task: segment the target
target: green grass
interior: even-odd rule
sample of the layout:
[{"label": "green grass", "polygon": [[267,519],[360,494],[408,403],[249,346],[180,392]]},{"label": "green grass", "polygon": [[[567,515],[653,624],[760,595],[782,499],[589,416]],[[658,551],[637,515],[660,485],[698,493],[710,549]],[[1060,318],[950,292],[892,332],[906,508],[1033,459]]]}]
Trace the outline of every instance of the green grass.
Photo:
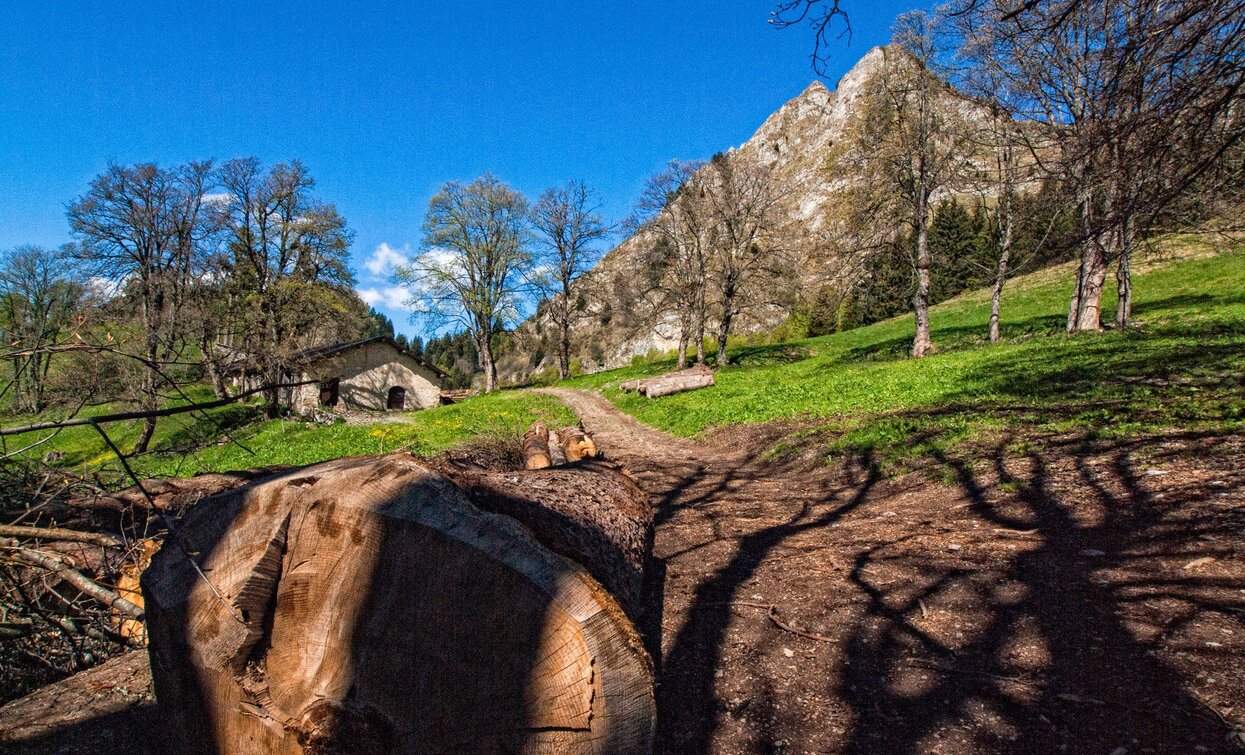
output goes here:
[{"label": "green grass", "polygon": [[[150,453],[131,458],[131,466],[142,476],[187,476],[203,472],[234,470],[282,464],[303,465],[345,456],[407,449],[418,454],[434,454],[475,438],[517,436],[536,420],[554,424],[574,424],[575,415],[551,397],[527,393],[503,392],[468,399],[457,404],[404,414],[396,419],[386,418],[371,425],[325,425],[283,420],[260,421],[257,405],[233,405],[207,413],[211,419],[185,414],[160,419]],[[58,464],[88,471],[116,472],[119,465],[93,429],[71,427],[31,453],[59,450],[66,455]],[[118,423],[107,426],[110,436],[125,450],[137,436],[138,423]],[[26,445],[42,436],[28,434],[7,438],[10,450]],[[105,413],[115,407],[94,407],[94,414]],[[210,397],[194,393],[195,401]]]},{"label": "green grass", "polygon": [[[688,437],[722,425],[792,419],[818,419],[831,451],[888,448],[892,454],[921,454],[926,443],[946,443],[976,437],[1017,420],[1053,432],[1085,427],[1102,434],[1124,434],[1168,427],[1225,431],[1245,428],[1239,377],[1245,370],[1245,255],[1240,248],[1212,252],[1191,237],[1175,237],[1165,242],[1166,256],[1152,254],[1134,277],[1135,330],[1069,336],[1062,331],[1074,272],[1067,264],[1014,279],[1005,290],[1001,317],[1003,341],[990,345],[986,337],[990,292],[973,291],[933,307],[931,317],[936,354],[919,360],[906,357],[914,329],[909,315],[841,333],[785,344],[735,349],[713,388],[653,400],[616,390],[618,382],[672,368],[671,361],[601,373],[569,381],[568,385],[598,390],[641,422]],[[1103,312],[1114,315],[1114,291],[1103,298]]]}]

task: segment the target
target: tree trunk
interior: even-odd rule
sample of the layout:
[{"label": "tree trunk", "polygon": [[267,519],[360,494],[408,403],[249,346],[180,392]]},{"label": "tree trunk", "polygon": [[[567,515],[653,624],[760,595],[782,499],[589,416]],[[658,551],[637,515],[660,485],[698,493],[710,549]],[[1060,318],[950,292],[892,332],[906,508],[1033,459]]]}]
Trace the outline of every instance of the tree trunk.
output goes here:
[{"label": "tree trunk", "polygon": [[1101,331],[1100,303],[1107,271],[1106,257],[1101,236],[1089,239],[1083,247],[1082,253],[1081,270],[1079,277],[1079,295],[1076,300],[1075,325],[1072,332]]},{"label": "tree trunk", "polygon": [[265,370],[264,379],[267,383],[268,387],[263,393],[265,401],[264,412],[265,419],[270,420],[277,419],[280,415],[280,397],[278,385],[281,381],[280,380],[279,372],[275,374],[268,370]]},{"label": "tree trunk", "polygon": [[626,475],[596,463],[533,473],[435,473],[405,454],[330,461],[219,496],[194,509],[142,578],[156,695],[169,725],[162,735],[170,751],[283,753],[548,752],[644,753],[651,750],[655,715],[651,664],[635,627],[652,540],[652,508]]},{"label": "tree trunk", "polygon": [[477,338],[477,346],[481,369],[484,375],[484,392],[491,392],[497,389],[498,384],[496,367],[492,351],[491,334],[487,334],[482,338]]},{"label": "tree trunk", "polygon": [[677,368],[681,370],[687,367],[687,349],[690,337],[689,330],[685,323],[680,329],[680,338],[678,347]]},{"label": "tree trunk", "polygon": [[559,378],[563,380],[569,377],[570,371],[570,340],[569,313],[564,313],[564,316],[558,324],[559,330],[558,358]]},{"label": "tree trunk", "polygon": [[1133,236],[1133,224],[1130,216],[1123,225],[1119,257],[1116,275],[1118,295],[1116,318],[1116,327],[1120,329],[1127,329],[1131,323],[1131,255],[1134,247]]},{"label": "tree trunk", "polygon": [[697,315],[696,344],[696,364],[701,365],[705,364],[705,335],[706,323],[703,311]]},{"label": "tree trunk", "polygon": [[916,247],[915,269],[917,280],[916,290],[912,299],[914,308],[915,332],[911,355],[918,358],[925,356],[930,350],[932,346],[929,317],[930,265],[927,224],[922,215],[918,220]]},{"label": "tree trunk", "polygon": [[[132,452],[136,454],[144,453],[148,448],[156,428],[157,418],[153,416],[148,416],[143,421],[139,436],[134,445]],[[149,393],[145,391],[142,403],[142,411],[154,411],[158,409],[158,399],[153,390]]]},{"label": "tree trunk", "polygon": [[727,357],[726,353],[729,334],[733,317],[733,296],[728,296],[724,302],[723,311],[719,324],[717,343],[717,351],[715,361],[715,365],[720,368],[727,364]]},{"label": "tree trunk", "polygon": [[997,343],[1000,337],[999,319],[1000,315],[1001,297],[1007,278],[1013,234],[1012,198],[1009,181],[1000,202],[999,215],[999,256],[996,267],[996,276],[991,298],[991,310],[989,320],[989,339],[991,343]]}]

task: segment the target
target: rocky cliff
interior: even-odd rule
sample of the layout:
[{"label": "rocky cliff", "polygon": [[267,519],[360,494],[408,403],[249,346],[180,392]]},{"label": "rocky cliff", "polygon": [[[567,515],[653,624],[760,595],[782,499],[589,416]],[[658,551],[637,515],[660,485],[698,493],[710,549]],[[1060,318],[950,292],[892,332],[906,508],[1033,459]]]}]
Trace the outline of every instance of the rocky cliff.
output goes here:
[{"label": "rocky cliff", "polygon": [[[801,273],[792,289],[810,291],[834,282],[847,273],[835,258],[834,200],[855,177],[834,166],[832,146],[845,135],[858,111],[870,81],[891,56],[902,54],[892,48],[872,48],[831,90],[817,80],[767,118],[748,141],[723,153],[723,159],[763,165],[768,169],[779,201],[784,248],[794,251]],[[641,260],[655,239],[641,231],[624,240],[604,257],[587,279],[584,316],[576,329],[576,356],[585,371],[626,365],[634,356],[677,348],[678,328],[673,315],[647,305],[648,275]],[[523,378],[522,371],[554,363],[546,345],[541,344],[542,325],[539,316],[525,324],[518,332],[520,347],[509,365],[512,378]],[[771,303],[746,312],[738,321],[737,333],[770,329],[783,320],[791,306]]]}]

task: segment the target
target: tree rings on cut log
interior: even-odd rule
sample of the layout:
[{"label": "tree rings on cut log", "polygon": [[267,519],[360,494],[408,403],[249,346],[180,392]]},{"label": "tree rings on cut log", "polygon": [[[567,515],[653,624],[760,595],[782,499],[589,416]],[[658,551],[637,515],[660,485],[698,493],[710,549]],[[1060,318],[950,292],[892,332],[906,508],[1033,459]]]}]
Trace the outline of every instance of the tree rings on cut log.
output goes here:
[{"label": "tree rings on cut log", "polygon": [[593,438],[580,428],[574,427],[567,427],[558,432],[565,458],[569,462],[576,462],[586,458],[596,458],[599,453]]},{"label": "tree rings on cut log", "polygon": [[651,664],[632,622],[652,538],[652,513],[647,501],[623,474],[599,464],[534,475],[522,472],[449,479],[404,454],[330,461],[213,497],[196,507],[143,575],[153,675],[170,751],[259,753],[402,752],[642,753],[651,750],[655,714]]}]

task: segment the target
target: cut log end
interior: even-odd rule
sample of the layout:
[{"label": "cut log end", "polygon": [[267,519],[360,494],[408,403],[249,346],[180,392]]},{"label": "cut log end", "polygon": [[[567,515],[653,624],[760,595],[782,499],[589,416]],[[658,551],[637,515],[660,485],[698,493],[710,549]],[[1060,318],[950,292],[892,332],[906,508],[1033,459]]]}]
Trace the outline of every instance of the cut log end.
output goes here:
[{"label": "cut log end", "polygon": [[[176,535],[178,546],[161,550],[143,577],[157,695],[177,751],[350,752],[504,751],[525,752],[645,752],[651,750],[654,716],[651,665],[628,613],[634,601],[614,599],[614,589],[632,598],[651,545],[651,509],[626,476],[598,465],[529,473],[490,474],[471,482],[438,475],[404,454],[330,462],[207,501],[192,512]],[[584,510],[595,501],[603,511]]]}]

